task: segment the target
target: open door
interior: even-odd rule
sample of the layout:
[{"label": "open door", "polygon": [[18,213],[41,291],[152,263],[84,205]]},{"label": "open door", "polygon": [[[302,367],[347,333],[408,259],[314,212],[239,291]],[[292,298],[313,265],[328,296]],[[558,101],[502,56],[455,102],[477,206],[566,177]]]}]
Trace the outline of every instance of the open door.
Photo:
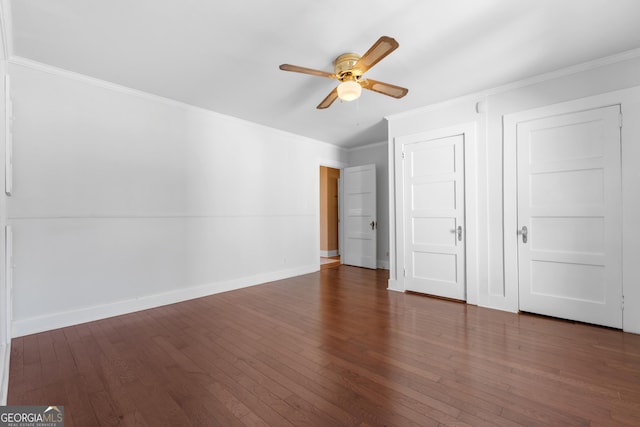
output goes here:
[{"label": "open door", "polygon": [[344,189],[344,249],[341,253],[344,264],[374,269],[377,269],[377,230],[376,207],[376,171],[375,164],[345,168],[342,174]]}]

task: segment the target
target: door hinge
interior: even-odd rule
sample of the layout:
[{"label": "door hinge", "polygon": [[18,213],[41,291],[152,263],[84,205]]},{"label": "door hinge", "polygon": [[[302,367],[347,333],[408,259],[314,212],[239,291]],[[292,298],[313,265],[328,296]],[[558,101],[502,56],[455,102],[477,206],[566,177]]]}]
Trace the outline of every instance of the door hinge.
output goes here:
[{"label": "door hinge", "polygon": [[621,111],[619,114],[619,127],[622,128],[623,126],[623,114]]},{"label": "door hinge", "polygon": [[402,155],[402,159],[406,158],[405,157],[405,153],[403,150]]},{"label": "door hinge", "polygon": [[621,311],[624,311],[624,296],[622,296],[621,301]]},{"label": "door hinge", "polygon": [[403,276],[406,277],[406,268],[403,268]]}]

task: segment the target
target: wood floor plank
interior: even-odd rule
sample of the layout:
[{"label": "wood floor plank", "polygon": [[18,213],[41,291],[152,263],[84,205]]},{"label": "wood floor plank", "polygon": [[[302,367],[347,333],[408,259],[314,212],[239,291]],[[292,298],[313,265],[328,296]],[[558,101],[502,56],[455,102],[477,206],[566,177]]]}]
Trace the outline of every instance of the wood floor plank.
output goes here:
[{"label": "wood floor plank", "polygon": [[130,425],[135,426],[444,426],[638,426],[640,418],[640,336],[620,331],[528,314],[513,314],[418,295],[387,292],[387,272],[342,266],[311,274],[12,340],[8,401],[12,405],[64,405],[68,426]]}]

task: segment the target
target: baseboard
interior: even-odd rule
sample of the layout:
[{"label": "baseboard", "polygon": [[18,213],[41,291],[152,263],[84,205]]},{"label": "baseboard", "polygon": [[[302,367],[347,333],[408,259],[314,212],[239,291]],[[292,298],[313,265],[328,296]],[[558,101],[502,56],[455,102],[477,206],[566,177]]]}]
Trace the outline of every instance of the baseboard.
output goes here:
[{"label": "baseboard", "polygon": [[320,252],[320,256],[323,257],[334,257],[339,255],[339,251],[337,250],[328,250],[330,251],[321,250]]},{"label": "baseboard", "polygon": [[403,291],[405,290],[400,288],[400,283],[395,279],[388,279],[388,286],[387,290],[401,292],[405,292]]},{"label": "baseboard", "polygon": [[0,346],[0,406],[6,406],[7,402],[9,376],[11,345],[9,341],[9,344],[4,345],[4,344]]},{"label": "baseboard", "polygon": [[107,318],[180,302],[224,292],[314,272],[319,270],[319,264],[315,264],[296,268],[266,273],[257,275],[192,287],[164,293],[151,295],[133,299],[58,313],[16,321],[12,322],[12,337],[18,337]]},{"label": "baseboard", "polygon": [[389,261],[387,260],[377,260],[377,267],[378,269],[382,269],[389,270]]}]

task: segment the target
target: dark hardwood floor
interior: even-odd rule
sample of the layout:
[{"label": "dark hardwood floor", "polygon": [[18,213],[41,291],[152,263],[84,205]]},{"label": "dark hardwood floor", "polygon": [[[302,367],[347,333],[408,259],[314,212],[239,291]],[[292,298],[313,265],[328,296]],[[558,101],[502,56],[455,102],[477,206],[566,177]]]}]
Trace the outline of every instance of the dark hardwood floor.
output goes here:
[{"label": "dark hardwood floor", "polygon": [[517,315],[428,297],[386,291],[388,272],[342,266],[303,276],[95,322],[14,339],[12,343],[8,405],[65,405],[65,426],[131,425],[166,426],[215,425],[325,426],[432,425],[511,426],[640,425],[640,336],[619,331],[530,315]]},{"label": "dark hardwood floor", "polygon": [[333,257],[321,257],[320,260],[320,268],[321,270],[329,268],[335,268],[340,266],[341,265],[340,260],[340,256],[335,256]]}]

